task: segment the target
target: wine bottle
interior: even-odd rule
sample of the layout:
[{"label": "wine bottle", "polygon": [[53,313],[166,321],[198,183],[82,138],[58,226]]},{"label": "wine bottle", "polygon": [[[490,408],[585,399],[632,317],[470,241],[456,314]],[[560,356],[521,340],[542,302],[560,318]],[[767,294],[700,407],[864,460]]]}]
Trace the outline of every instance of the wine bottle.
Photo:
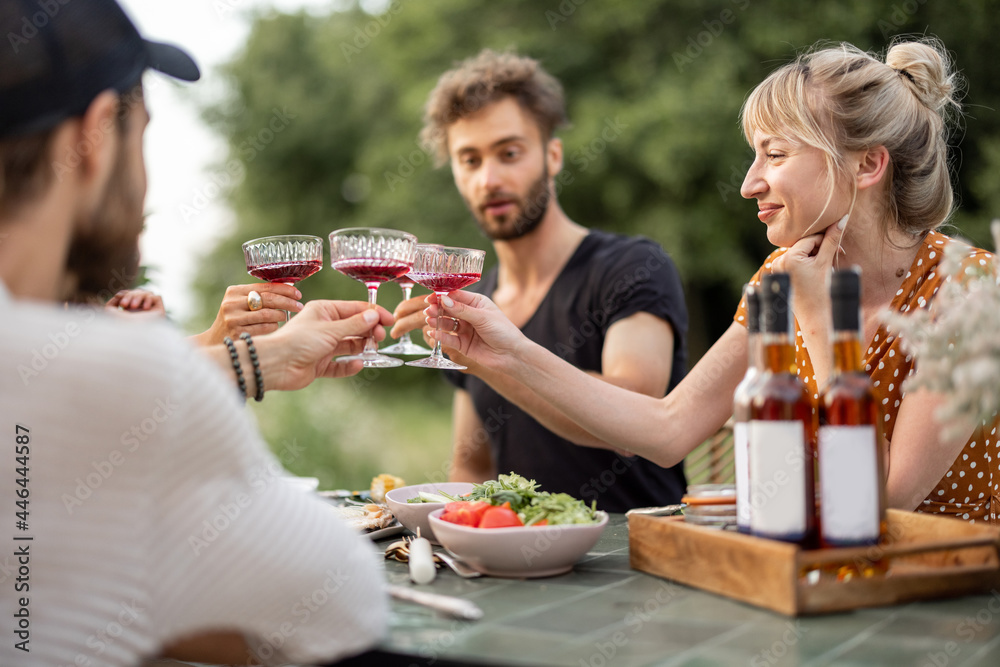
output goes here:
[{"label": "wine bottle", "polygon": [[794,344],[792,334],[791,287],[789,274],[775,273],[764,276],[761,281],[761,320],[764,372],[751,399],[748,457],[749,461],[751,500],[751,534],[795,543],[813,549],[817,544],[815,489],[815,456],[816,416],[812,399],[806,386],[796,373]]},{"label": "wine bottle", "polygon": [[746,323],[748,338],[748,361],[746,374],[735,390],[733,402],[733,417],[734,457],[737,521],[737,527],[740,532],[750,533],[750,484],[748,454],[750,410],[751,399],[758,380],[763,375],[761,357],[759,328],[760,312],[759,288],[749,284],[744,287],[744,298],[746,305]]},{"label": "wine bottle", "polygon": [[860,272],[855,269],[834,271],[831,283],[834,364],[830,380],[820,394],[818,451],[821,524],[821,539],[824,546],[859,546],[876,544],[886,531],[882,422],[881,407],[875,395],[870,378],[862,367],[860,331]]}]

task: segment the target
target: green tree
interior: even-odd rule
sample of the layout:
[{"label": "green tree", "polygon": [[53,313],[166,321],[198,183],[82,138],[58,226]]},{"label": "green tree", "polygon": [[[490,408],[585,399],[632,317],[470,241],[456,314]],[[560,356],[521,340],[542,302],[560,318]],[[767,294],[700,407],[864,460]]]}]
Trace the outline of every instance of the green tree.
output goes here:
[{"label": "green tree", "polygon": [[[346,226],[383,226],[411,230],[423,241],[488,248],[454,189],[448,169],[433,169],[430,156],[416,143],[424,101],[442,71],[484,47],[512,48],[537,58],[565,85],[572,126],[561,133],[567,155],[559,198],[568,214],[583,225],[652,237],[668,250],[682,273],[692,314],[691,364],[730,323],[741,286],[771,249],[755,215],[756,205],[741,198],[738,191],[751,156],[738,125],[738,111],[747,94],[768,72],[818,40],[845,41],[879,52],[897,35],[937,34],[953,52],[970,83],[960,145],[954,155],[961,208],[954,218],[957,230],[979,244],[988,243],[988,219],[1000,213],[1000,191],[993,185],[1000,170],[1000,87],[986,58],[1000,23],[995,0],[824,0],[807,4],[791,0],[632,0],[610,3],[582,0],[471,2],[460,0],[401,0],[376,17],[353,5],[324,17],[274,14],[257,18],[245,49],[224,69],[232,86],[225,100],[205,111],[206,117],[225,138],[246,176],[227,193],[239,223],[205,260],[197,282],[206,326],[226,285],[246,280],[239,244],[253,237],[284,233],[326,234]],[[401,450],[417,441],[437,464],[447,457],[448,388],[437,375],[413,369],[397,369],[346,385],[358,391],[321,387],[271,401],[257,414],[273,443],[291,435],[323,452],[343,449],[357,436],[398,443]],[[301,285],[305,297],[363,298],[363,287],[327,268]],[[322,465],[307,456],[302,471],[321,469],[325,482],[357,485],[380,464],[375,458],[353,468],[326,455]],[[383,429],[371,433],[330,426],[313,421],[326,400],[359,407],[341,420],[377,420]],[[390,285],[380,293],[380,302],[392,308],[400,293]],[[393,430],[391,417],[418,408]]]}]

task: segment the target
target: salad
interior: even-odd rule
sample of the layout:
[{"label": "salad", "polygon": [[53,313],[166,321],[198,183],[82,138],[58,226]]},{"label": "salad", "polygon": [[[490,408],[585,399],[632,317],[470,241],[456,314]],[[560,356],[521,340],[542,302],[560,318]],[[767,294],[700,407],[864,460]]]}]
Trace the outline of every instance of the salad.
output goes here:
[{"label": "salad", "polygon": [[440,492],[435,494],[423,492],[408,501],[412,503],[429,502],[447,502],[440,519],[461,525],[486,528],[499,527],[556,525],[597,523],[596,502],[589,505],[565,493],[552,493],[538,490],[538,484],[514,473],[510,473],[474,486],[473,491],[461,497],[454,497]]}]

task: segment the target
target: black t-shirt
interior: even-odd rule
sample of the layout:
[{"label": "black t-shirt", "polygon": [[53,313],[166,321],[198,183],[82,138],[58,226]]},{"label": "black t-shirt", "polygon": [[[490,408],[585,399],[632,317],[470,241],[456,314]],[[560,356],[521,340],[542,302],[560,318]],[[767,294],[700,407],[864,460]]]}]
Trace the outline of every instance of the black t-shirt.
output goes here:
[{"label": "black t-shirt", "polygon": [[[665,251],[652,240],[592,231],[582,241],[522,331],[529,338],[582,370],[600,372],[606,334],[611,325],[638,312],[647,312],[668,321],[674,331],[674,350],[669,390],[685,375],[687,315],[681,283],[675,267]],[[492,454],[498,473],[514,472],[538,482],[542,490],[568,493],[589,502],[596,499],[598,508],[618,513],[634,507],[679,503],[686,486],[682,463],[666,469],[640,457],[623,457],[609,450],[578,446],[556,435],[475,376],[448,371],[448,380],[467,391],[490,437]],[[491,297],[496,288],[497,271],[495,267],[473,288]]]}]

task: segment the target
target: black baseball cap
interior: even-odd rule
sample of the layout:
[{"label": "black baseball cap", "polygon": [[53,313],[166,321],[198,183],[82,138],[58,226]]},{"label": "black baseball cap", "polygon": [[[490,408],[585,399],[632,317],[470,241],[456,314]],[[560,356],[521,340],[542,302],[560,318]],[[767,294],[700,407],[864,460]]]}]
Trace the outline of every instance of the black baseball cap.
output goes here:
[{"label": "black baseball cap", "polygon": [[1,0],[0,6],[0,138],[44,131],[71,117],[82,115],[97,95],[110,88],[122,94],[138,84],[144,71],[150,67],[179,80],[196,81],[201,73],[191,56],[176,46],[145,40],[115,0]]}]

